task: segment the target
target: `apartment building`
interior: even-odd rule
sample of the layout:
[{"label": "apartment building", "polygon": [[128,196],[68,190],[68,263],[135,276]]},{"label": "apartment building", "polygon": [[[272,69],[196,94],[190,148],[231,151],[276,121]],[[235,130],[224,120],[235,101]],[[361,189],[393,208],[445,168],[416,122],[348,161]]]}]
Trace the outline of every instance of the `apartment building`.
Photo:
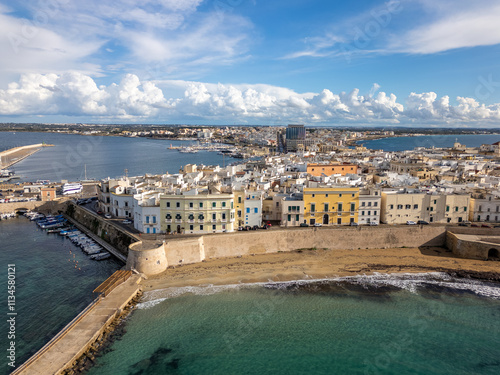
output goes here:
[{"label": "apartment building", "polygon": [[343,176],[347,174],[357,174],[359,169],[358,165],[346,163],[342,164],[320,164],[308,163],[307,166],[307,173],[313,176],[319,177],[324,175],[326,176],[330,176],[335,174],[339,174]]},{"label": "apartment building", "polygon": [[471,206],[469,220],[473,221],[496,222],[500,222],[500,200],[498,196],[491,194],[483,194],[477,195],[476,193],[471,200]]},{"label": "apartment building", "polygon": [[199,193],[195,190],[190,192],[184,192],[183,195],[160,195],[160,203],[161,231],[167,233],[177,232],[178,233],[197,234],[230,232],[234,231],[235,216],[234,199],[234,194],[217,194]]},{"label": "apartment building", "polygon": [[381,201],[381,194],[380,190],[376,189],[367,189],[360,191],[359,198],[359,203],[358,224],[362,225],[363,224],[369,225],[371,223],[380,223]]},{"label": "apartment building", "polygon": [[304,188],[303,196],[304,206],[304,218],[305,222],[311,225],[317,224],[328,225],[347,225],[358,222],[359,196],[359,188],[345,187],[319,187],[315,188]]}]

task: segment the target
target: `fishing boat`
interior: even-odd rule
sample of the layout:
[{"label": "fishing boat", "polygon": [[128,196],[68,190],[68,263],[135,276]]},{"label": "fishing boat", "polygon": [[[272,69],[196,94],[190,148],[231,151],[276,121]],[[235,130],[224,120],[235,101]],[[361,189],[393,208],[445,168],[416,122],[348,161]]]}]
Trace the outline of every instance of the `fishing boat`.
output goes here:
[{"label": "fishing boat", "polygon": [[90,259],[95,260],[102,260],[107,259],[112,256],[111,255],[109,252],[104,252],[100,253],[93,255],[90,256]]}]

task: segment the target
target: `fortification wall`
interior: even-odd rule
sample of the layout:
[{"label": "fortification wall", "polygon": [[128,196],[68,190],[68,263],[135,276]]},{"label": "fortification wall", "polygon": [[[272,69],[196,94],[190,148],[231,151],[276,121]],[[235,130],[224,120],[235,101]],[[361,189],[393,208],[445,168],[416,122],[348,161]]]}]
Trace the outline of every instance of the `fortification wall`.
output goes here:
[{"label": "fortification wall", "polygon": [[[200,262],[205,259],[229,257],[251,254],[283,252],[309,248],[325,248],[333,250],[344,249],[365,249],[399,247],[444,246],[446,238],[446,226],[409,226],[407,227],[370,227],[348,228],[314,228],[242,232],[227,234],[210,235],[193,238],[168,241],[164,248],[166,259],[169,265],[183,264]],[[149,266],[144,264],[148,261],[156,262],[158,260],[152,256],[140,255],[141,250],[132,247],[131,256],[127,263],[128,268],[140,269],[146,274]],[[157,273],[159,269],[154,265],[151,272]]]},{"label": "fortification wall", "polygon": [[480,240],[476,236],[459,234],[451,232],[447,232],[446,237],[446,247],[454,253],[457,256],[462,258],[484,260],[488,260],[488,254],[490,249],[496,249],[500,251],[500,244],[494,242],[497,241],[488,242],[488,239]]},{"label": "fortification wall", "polygon": [[37,201],[31,201],[27,202],[22,202],[4,203],[0,203],[0,213],[10,213],[14,212],[18,209],[22,208],[26,208],[30,210],[34,210],[38,207],[42,205],[47,202]]},{"label": "fortification wall", "polygon": [[139,240],[136,238],[126,233],[118,226],[104,219],[100,216],[72,203],[69,203],[66,213],[90,230],[92,232],[110,244],[118,250],[127,257],[128,253],[129,245]]},{"label": "fortification wall", "polygon": [[165,245],[163,242],[159,247],[145,248],[142,242],[141,241],[133,243],[129,247],[126,269],[131,269],[133,268],[139,272],[148,275],[152,275],[160,273],[166,270],[168,266]]}]

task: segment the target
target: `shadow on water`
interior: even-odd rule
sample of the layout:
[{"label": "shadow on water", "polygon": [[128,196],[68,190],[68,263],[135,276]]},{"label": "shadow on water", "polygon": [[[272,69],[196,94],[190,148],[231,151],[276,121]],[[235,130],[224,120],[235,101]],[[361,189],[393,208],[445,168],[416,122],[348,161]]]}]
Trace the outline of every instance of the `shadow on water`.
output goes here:
[{"label": "shadow on water", "polygon": [[168,348],[160,347],[153,353],[151,357],[142,360],[138,362],[131,366],[131,370],[129,371],[129,375],[146,375],[165,374],[176,373],[179,367],[180,358],[173,358],[173,349]]}]

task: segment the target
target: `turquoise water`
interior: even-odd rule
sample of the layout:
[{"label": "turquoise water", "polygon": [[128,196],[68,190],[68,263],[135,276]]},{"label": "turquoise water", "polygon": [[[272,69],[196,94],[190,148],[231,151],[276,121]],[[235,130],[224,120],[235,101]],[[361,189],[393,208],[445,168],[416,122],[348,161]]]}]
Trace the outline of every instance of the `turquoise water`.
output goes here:
[{"label": "turquoise water", "polygon": [[138,375],[155,374],[452,374],[500,374],[500,288],[495,284],[450,279],[446,274],[431,274],[357,277],[315,282],[243,286],[185,288],[169,289],[146,294],[144,300],[128,319],[122,339],[114,342],[110,351],[99,358],[88,374],[97,375],[120,374]]},{"label": "turquoise water", "polygon": [[0,132],[0,151],[14,147],[44,142],[56,146],[44,148],[34,155],[16,164],[12,168],[22,177],[20,181],[35,181],[39,179],[58,181],[65,179],[76,181],[84,178],[86,164],[88,178],[102,179],[108,177],[117,177],[125,175],[126,168],[129,176],[142,175],[146,173],[159,174],[168,172],[173,173],[178,173],[179,168],[185,164],[226,165],[240,159],[236,159],[219,155],[215,152],[201,151],[195,154],[186,154],[180,153],[176,150],[169,150],[170,145],[177,146],[194,144],[188,141],[176,141],[140,138],[85,136],[68,134],[23,132]]},{"label": "turquoise water", "polygon": [[[98,262],[92,260],[70,241],[55,234],[48,234],[25,217],[0,221],[0,258],[3,291],[3,315],[7,320],[7,264],[15,264],[16,274],[16,339],[16,365],[20,365],[54,336],[86,306],[93,300],[92,291],[122,265],[112,258]],[[2,353],[6,353],[8,348],[7,331],[7,324],[4,320],[0,332]],[[10,373],[5,356],[2,356],[0,374]]]},{"label": "turquoise water", "polygon": [[386,138],[369,141],[361,141],[359,142],[369,149],[382,149],[385,151],[397,151],[412,150],[417,147],[424,147],[429,148],[433,146],[436,147],[452,147],[457,139],[459,143],[464,144],[469,147],[478,147],[482,144],[491,144],[500,141],[500,135],[489,134],[487,135],[435,135],[412,137],[408,137]]}]

